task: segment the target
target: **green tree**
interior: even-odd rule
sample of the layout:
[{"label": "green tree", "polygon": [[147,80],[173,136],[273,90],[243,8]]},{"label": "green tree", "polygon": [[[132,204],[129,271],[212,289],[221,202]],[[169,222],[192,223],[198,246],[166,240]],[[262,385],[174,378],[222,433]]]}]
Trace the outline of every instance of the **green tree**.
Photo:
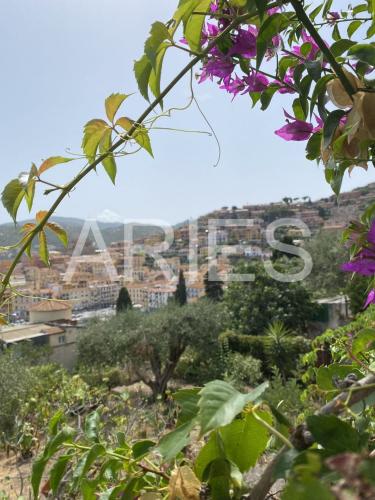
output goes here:
[{"label": "green tree", "polygon": [[[285,257],[289,259],[295,258],[295,255],[276,249],[275,248],[272,252],[272,261],[275,261],[274,262],[283,257]],[[292,237],[288,235],[285,235],[280,238],[281,243],[292,246],[295,246],[293,237]]]},{"label": "green tree", "polygon": [[[232,282],[225,293],[224,300],[231,322],[231,328],[235,328],[240,333],[256,335],[264,334],[270,322],[281,321],[288,328],[300,333],[305,332],[309,320],[313,318],[317,306],[312,301],[311,295],[300,282],[288,283],[278,281],[269,276],[265,271],[262,263],[242,263],[236,268],[235,273],[252,274],[256,277],[254,281],[240,282]],[[289,268],[280,264],[277,271],[281,272]]]},{"label": "green tree", "polygon": [[185,279],[182,269],[181,270],[180,268],[178,281],[176,289],[174,296],[175,300],[175,302],[181,306],[185,305],[187,302],[187,293]]},{"label": "green tree", "polygon": [[306,280],[306,286],[312,292],[315,297],[319,298],[337,295],[344,292],[347,286],[350,276],[341,270],[341,265],[348,260],[348,251],[342,243],[341,238],[341,234],[335,233],[320,232],[306,243],[304,247],[310,254],[313,262],[313,268],[311,273]]},{"label": "green tree", "polygon": [[166,306],[151,313],[128,311],[105,322],[99,321],[93,322],[79,338],[78,347],[79,363],[84,366],[125,365],[130,366],[137,379],[142,381],[150,387],[155,398],[159,395],[164,395],[170,380],[173,376],[182,356],[189,347],[196,356],[200,355],[208,363],[216,356],[219,348],[218,339],[223,327],[223,312],[221,307],[209,301],[202,300],[184,307],[180,307],[176,304]]},{"label": "green tree", "polygon": [[289,337],[294,333],[286,327],[282,321],[276,320],[270,324],[267,328],[265,332],[266,336],[270,339],[270,349],[272,354],[272,358],[276,361],[276,366],[285,382],[287,374],[286,366],[285,365],[291,360],[287,360],[288,354],[286,347],[287,342]]},{"label": "green tree", "polygon": [[123,312],[129,309],[132,309],[132,302],[128,291],[126,287],[122,287],[120,290],[116,304],[116,313],[118,314]]},{"label": "green tree", "polygon": [[[223,297],[223,282],[219,278],[217,274],[217,270],[216,266],[212,266],[209,271],[205,273],[204,277],[204,281],[205,293],[206,297],[214,301],[221,301]],[[209,278],[210,273],[216,279],[210,280]]]}]

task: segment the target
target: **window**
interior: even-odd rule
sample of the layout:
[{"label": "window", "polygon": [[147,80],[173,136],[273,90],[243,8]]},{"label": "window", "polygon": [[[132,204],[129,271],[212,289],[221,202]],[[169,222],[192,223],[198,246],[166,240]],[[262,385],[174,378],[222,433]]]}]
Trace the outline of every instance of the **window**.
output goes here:
[{"label": "window", "polygon": [[58,343],[60,344],[64,344],[66,340],[65,335],[59,335],[58,339]]}]

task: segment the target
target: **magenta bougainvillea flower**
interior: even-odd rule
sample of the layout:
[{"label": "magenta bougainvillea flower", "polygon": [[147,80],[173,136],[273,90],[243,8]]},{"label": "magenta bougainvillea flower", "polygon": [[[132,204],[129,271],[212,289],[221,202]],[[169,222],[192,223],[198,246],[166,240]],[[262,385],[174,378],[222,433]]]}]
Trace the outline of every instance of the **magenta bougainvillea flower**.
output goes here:
[{"label": "magenta bougainvillea flower", "polygon": [[245,92],[243,93],[250,92],[263,92],[269,85],[269,81],[267,77],[259,73],[254,71],[250,75],[246,76],[243,80],[246,85]]},{"label": "magenta bougainvillea flower", "polygon": [[236,74],[235,77],[231,79],[227,79],[223,81],[223,84],[219,87],[222,89],[226,90],[228,93],[233,94],[233,98],[240,93],[244,91],[245,87],[245,83],[243,78],[239,78]]},{"label": "magenta bougainvillea flower", "polygon": [[[366,236],[366,241],[358,253],[350,261],[343,264],[341,268],[345,271],[355,273],[367,277],[375,275],[375,221],[374,219]],[[364,309],[371,304],[375,304],[375,290],[373,287],[368,294],[367,298],[364,305]],[[360,237],[360,230],[359,232],[352,232],[351,238],[355,241]]]},{"label": "magenta bougainvillea flower", "polygon": [[234,78],[229,79],[225,79],[220,87],[221,89],[225,89],[228,93],[233,94],[233,98],[234,97],[239,94],[245,94],[251,92],[262,92],[269,86],[269,81],[267,77],[254,71],[250,75],[240,78],[236,74]]},{"label": "magenta bougainvillea flower", "polygon": [[341,18],[340,13],[336,11],[331,11],[327,13],[327,20],[330,24],[334,24],[334,23]]},{"label": "magenta bougainvillea flower", "polygon": [[368,294],[367,298],[363,307],[365,309],[371,304],[375,304],[375,289],[371,289],[369,293]]},{"label": "magenta bougainvillea flower", "polygon": [[214,13],[214,12],[218,11],[218,4],[216,0],[212,2],[210,6],[210,11]]},{"label": "magenta bougainvillea flower", "polygon": [[[278,91],[280,94],[295,93],[295,89],[294,91],[290,86],[294,86],[294,67],[289,67],[284,77],[282,82],[278,80],[273,81],[272,83],[280,87]],[[285,83],[285,85],[282,84]]]},{"label": "magenta bougainvillea flower", "polygon": [[287,141],[303,141],[309,139],[311,135],[314,131],[314,127],[312,123],[304,122],[306,121],[299,120],[289,114],[284,110],[284,114],[287,119],[287,124],[275,131],[275,134]]},{"label": "magenta bougainvillea flower", "polygon": [[249,25],[247,29],[239,28],[237,34],[234,38],[234,42],[227,54],[231,56],[234,55],[238,55],[242,56],[246,58],[251,58],[256,56],[256,41],[258,32],[256,27]]},{"label": "magenta bougainvillea flower", "polygon": [[362,248],[355,256],[352,260],[342,265],[342,270],[359,274],[363,276],[370,276],[375,275],[375,219],[371,225],[370,229],[367,234],[366,239],[366,244]]},{"label": "magenta bougainvillea flower", "polygon": [[268,10],[267,12],[270,16],[281,11],[281,7],[274,7],[269,9]]},{"label": "magenta bougainvillea flower", "polygon": [[221,57],[213,56],[209,58],[202,68],[202,72],[200,76],[199,83],[201,83],[209,78],[209,79],[213,80],[213,77],[217,77],[222,80],[227,80],[228,82],[230,78],[235,66],[231,58],[221,55]]},{"label": "magenta bougainvillea flower", "polygon": [[269,60],[273,58],[278,52],[280,49],[282,45],[282,39],[280,35],[277,35],[272,38],[272,42],[271,46],[267,48],[266,55],[266,59]]}]

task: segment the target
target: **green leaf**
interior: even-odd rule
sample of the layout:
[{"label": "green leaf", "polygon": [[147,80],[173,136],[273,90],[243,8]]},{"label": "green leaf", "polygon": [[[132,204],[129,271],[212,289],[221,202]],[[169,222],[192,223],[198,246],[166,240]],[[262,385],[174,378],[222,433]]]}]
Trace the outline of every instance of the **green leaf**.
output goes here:
[{"label": "green leaf", "polygon": [[173,34],[176,30],[182,21],[185,25],[188,19],[192,13],[196,8],[200,1],[201,0],[180,0],[178,6],[178,7],[173,16],[174,27],[170,30]]},{"label": "green leaf", "polygon": [[209,469],[208,479],[207,481],[210,487],[210,497],[214,500],[230,500],[230,486],[231,468],[229,463],[224,459],[219,458],[215,460],[210,464]]},{"label": "green leaf", "polygon": [[336,130],[339,125],[340,121],[345,115],[345,111],[341,110],[335,110],[329,114],[324,124],[323,131],[323,149],[327,149],[332,142]]},{"label": "green leaf", "polygon": [[73,475],[73,481],[74,487],[77,487],[80,481],[85,477],[91,466],[99,456],[105,455],[105,448],[100,443],[95,443],[88,452],[85,453],[79,460],[74,470]]},{"label": "green leaf", "polygon": [[249,402],[253,402],[259,399],[268,386],[268,381],[262,384],[252,391],[247,394],[240,393],[229,384],[223,381],[218,380],[207,383],[200,392],[201,397],[198,404],[200,411],[198,415],[198,420],[201,427],[201,435],[209,431],[225,425],[231,422],[243,409]]},{"label": "green leaf", "polygon": [[358,20],[354,20],[348,25],[347,32],[349,38],[351,38],[356,31],[362,26],[362,21]]},{"label": "green leaf", "polygon": [[301,104],[300,98],[296,98],[293,102],[293,110],[295,118],[296,118],[303,121],[305,120],[306,116]]},{"label": "green leaf", "polygon": [[46,466],[49,460],[60,448],[65,442],[70,443],[76,433],[75,429],[65,426],[47,443],[44,452],[37,460],[35,460],[32,468],[31,481],[34,496],[35,500],[39,498],[39,489],[41,480]]},{"label": "green leaf", "polygon": [[354,41],[346,39],[340,39],[340,40],[332,44],[330,48],[331,52],[335,57],[339,57],[340,56],[352,47],[355,43]]},{"label": "green leaf", "polygon": [[264,92],[262,92],[260,100],[261,100],[261,108],[262,110],[266,110],[270,104],[274,95],[280,87],[278,85],[274,85],[270,84]]},{"label": "green leaf", "polygon": [[163,436],[159,442],[157,447],[157,451],[162,455],[165,461],[169,461],[176,457],[176,456],[189,442],[189,437],[192,430],[196,423],[194,420],[190,420],[179,426],[171,432]]},{"label": "green leaf", "polygon": [[56,434],[58,429],[58,425],[62,420],[64,416],[64,412],[62,410],[58,410],[52,417],[49,422],[48,427],[48,431],[51,436],[57,435]]},{"label": "green leaf", "polygon": [[95,481],[86,479],[87,478],[83,478],[80,485],[80,488],[82,496],[82,500],[97,500],[96,490],[96,486]]},{"label": "green leaf", "polygon": [[39,254],[40,258],[44,264],[48,266],[50,265],[49,258],[49,254],[47,240],[45,232],[43,230],[38,233],[39,247]]},{"label": "green leaf", "polygon": [[112,146],[112,129],[107,128],[104,132],[99,145],[99,150],[101,155],[108,153],[106,157],[101,162],[104,168],[111,180],[114,185],[115,181],[117,172],[117,168],[114,156],[112,152],[108,152]]},{"label": "green leaf", "polygon": [[113,123],[114,119],[115,116],[120,106],[121,106],[125,99],[126,99],[130,96],[129,95],[117,93],[114,93],[107,97],[105,101],[105,106],[106,114],[110,122]]},{"label": "green leaf", "polygon": [[149,38],[146,40],[144,50],[145,54],[151,63],[152,67],[155,68],[156,64],[157,56],[159,49],[160,45],[166,40],[173,40],[168,29],[164,23],[158,21],[153,23],[151,27],[150,34]]},{"label": "green leaf", "polygon": [[63,228],[58,224],[55,222],[47,222],[46,225],[58,238],[62,243],[66,248],[68,244],[68,237],[67,233],[64,228]]},{"label": "green leaf", "polygon": [[356,44],[350,48],[348,52],[348,56],[357,60],[359,60],[370,65],[371,66],[375,66],[375,46],[368,44]]},{"label": "green leaf", "polygon": [[361,436],[351,425],[344,421],[333,415],[314,415],[307,417],[306,421],[309,429],[313,436],[315,441],[330,452],[336,454],[346,452],[360,452],[362,443]]},{"label": "green leaf", "polygon": [[44,172],[56,165],[73,161],[73,158],[68,158],[60,156],[55,156],[47,159],[43,161],[43,162],[40,166],[37,172],[40,175]]},{"label": "green leaf", "polygon": [[179,404],[180,410],[178,417],[177,425],[180,425],[195,418],[199,411],[198,403],[200,398],[199,394],[200,388],[194,388],[190,389],[184,389],[180,390],[172,395],[174,400]]},{"label": "green leaf", "polygon": [[[244,419],[236,419],[231,423],[217,430],[221,439],[219,442],[216,436],[216,432],[211,433],[209,440],[201,450],[195,461],[195,470],[199,478],[203,480],[204,472],[209,464],[211,462],[217,458],[225,458],[236,465],[241,472],[245,472],[255,465],[259,457],[265,449],[269,438],[269,434],[265,427],[259,423],[252,414],[247,414]],[[268,412],[258,412],[260,417],[271,424],[272,422],[272,415]]]},{"label": "green leaf", "polygon": [[268,0],[255,0],[255,2],[258,12],[260,20],[261,21],[263,21],[263,18],[265,13],[267,9]]},{"label": "green leaf", "polygon": [[[148,132],[146,128],[142,126],[138,126],[131,136],[132,140],[133,139],[153,157],[153,154],[150,140]],[[120,127],[128,133],[134,126],[135,122],[129,118],[125,117],[122,117],[117,120],[116,125]]]},{"label": "green leaf", "polygon": [[99,438],[100,415],[98,411],[94,411],[87,416],[85,420],[85,424],[84,429],[85,437],[90,441],[98,442]]},{"label": "green leaf", "polygon": [[315,370],[316,376],[316,382],[318,386],[321,390],[327,391],[337,389],[337,387],[334,383],[335,379],[341,380],[345,378],[349,373],[355,373],[360,376],[362,376],[355,365],[346,365],[335,363],[333,363],[328,366],[321,366]]},{"label": "green leaf", "polygon": [[278,74],[281,80],[283,79],[287,71],[290,67],[295,67],[298,63],[298,61],[293,57],[288,56],[280,59],[278,66]]},{"label": "green leaf", "polygon": [[35,194],[35,190],[36,182],[35,178],[29,178],[29,179],[28,183],[24,189],[25,189],[25,198],[28,208],[29,212],[31,211],[33,204]]},{"label": "green leaf", "polygon": [[145,99],[149,101],[148,88],[150,75],[153,68],[151,62],[147,56],[143,55],[139,60],[134,62],[134,71],[139,90],[141,94]]},{"label": "green leaf", "polygon": [[357,5],[354,7],[353,8],[353,15],[357,15],[359,13],[364,12],[368,12],[368,5],[365,3],[361,3],[363,4]]},{"label": "green leaf", "polygon": [[72,455],[61,455],[51,468],[49,476],[49,480],[52,492],[56,495],[58,489],[61,481],[66,471],[68,463],[72,459]]},{"label": "green leaf", "polygon": [[332,36],[333,40],[338,41],[341,39],[341,35],[339,29],[339,25],[336,23],[334,26],[332,33]]},{"label": "green leaf", "polygon": [[321,10],[323,6],[323,4],[319,4],[309,15],[310,18],[313,22]]},{"label": "green leaf", "polygon": [[[166,51],[171,45],[164,43],[160,45],[156,60],[155,68],[151,70],[149,81],[149,86],[152,92],[156,98],[159,98],[161,90],[160,89],[161,74],[164,58]],[[162,101],[160,104],[162,108]]]},{"label": "green leaf", "polygon": [[360,331],[355,337],[352,344],[352,351],[355,356],[361,353],[366,355],[370,350],[374,350],[375,346],[375,329],[368,328]]},{"label": "green leaf", "polygon": [[304,64],[308,72],[308,73],[313,80],[317,81],[320,79],[322,70],[322,66],[320,61],[319,60],[315,61],[306,60]]},{"label": "green leaf", "polygon": [[[188,19],[185,25],[184,30],[184,35],[192,51],[199,52],[201,48],[201,42],[203,25],[205,20],[205,15],[196,14],[192,13]],[[208,12],[211,4],[211,0],[200,0],[198,4],[195,8],[196,11],[201,12]]]},{"label": "green leaf", "polygon": [[372,23],[368,29],[366,33],[366,37],[367,39],[373,37],[375,34],[375,21],[373,16],[373,20]]},{"label": "green leaf", "polygon": [[154,441],[148,440],[142,440],[137,442],[132,446],[132,448],[133,456],[135,460],[138,460],[146,455],[150,452],[150,449],[154,447],[156,443]]},{"label": "green leaf", "polygon": [[335,78],[335,76],[333,75],[326,75],[319,79],[319,80],[316,84],[311,97],[310,110],[310,117],[311,117],[315,106],[318,100],[319,96],[325,94],[326,90],[327,83],[331,80]]},{"label": "green leaf", "polygon": [[345,172],[348,167],[348,165],[344,163],[339,165],[340,166],[336,166],[333,157],[330,161],[335,166],[331,167],[332,166],[328,165],[325,170],[325,176],[326,180],[330,185],[337,197],[340,193],[343,179]]},{"label": "green leaf", "polygon": [[273,37],[285,28],[289,22],[288,18],[283,14],[277,13],[268,17],[263,23],[260,28],[257,39],[257,57],[256,64],[257,70],[261,64],[268,47]]},{"label": "green leaf", "polygon": [[85,125],[84,130],[84,134],[82,144],[82,148],[89,162],[93,162],[96,158],[96,153],[104,133],[108,128],[108,124],[103,120],[99,119],[95,119],[90,121]]},{"label": "green leaf", "polygon": [[10,181],[5,187],[2,193],[2,203],[4,207],[8,212],[11,216],[15,223],[16,221],[17,213],[21,202],[25,195],[25,191],[23,186],[18,178]]},{"label": "green leaf", "polygon": [[32,467],[31,482],[32,487],[35,500],[39,500],[39,489],[43,474],[46,466],[48,462],[48,458],[46,458],[42,456],[35,460]]},{"label": "green leaf", "polygon": [[306,158],[309,160],[314,160],[319,158],[321,153],[321,143],[322,135],[321,131],[318,131],[311,136],[307,143],[306,148]]}]

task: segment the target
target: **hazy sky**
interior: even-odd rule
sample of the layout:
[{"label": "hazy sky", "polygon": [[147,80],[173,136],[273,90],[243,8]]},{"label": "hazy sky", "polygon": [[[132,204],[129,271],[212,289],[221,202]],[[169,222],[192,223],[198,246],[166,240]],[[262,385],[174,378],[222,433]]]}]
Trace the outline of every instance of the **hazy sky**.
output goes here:
[{"label": "hazy sky", "polygon": [[[33,160],[38,165],[43,157],[65,154],[65,147],[78,152],[84,123],[92,118],[103,117],[103,103],[106,96],[113,92],[131,93],[137,90],[132,70],[133,60],[140,56],[151,23],[156,20],[168,21],[178,0],[14,0],[0,3],[1,90],[0,99],[1,125],[1,158],[0,181],[1,186],[28,168]],[[113,186],[101,168],[81,185],[59,209],[58,214],[66,216],[95,217],[107,210],[116,213],[122,218],[160,218],[172,223],[207,212],[220,206],[275,201],[285,196],[310,196],[314,199],[331,194],[329,186],[325,184],[322,168],[304,159],[304,143],[286,143],[273,134],[283,123],[282,107],[290,104],[289,97],[278,99],[267,113],[251,109],[249,96],[239,96],[234,101],[214,84],[207,82],[196,87],[196,95],[219,138],[222,150],[222,158],[219,167],[213,167],[217,157],[217,147],[213,137],[157,130],[151,134],[155,160],[143,152],[119,161],[118,185]],[[175,113],[172,119],[164,119],[159,125],[186,129],[207,130],[207,125],[193,106],[189,111]],[[185,54],[171,52],[166,61],[163,81],[167,82],[186,61]],[[349,189],[375,180],[374,168],[368,174],[356,168],[351,177],[345,179],[344,188]],[[79,167],[77,162],[57,166],[50,179],[60,183],[70,178]],[[183,105],[187,102],[189,91],[186,78],[167,101],[167,106]],[[127,101],[126,115],[136,118],[147,104],[140,96],[136,95]],[[34,209],[47,209],[53,200],[40,195]],[[8,221],[10,216],[0,209],[0,222]],[[20,211],[20,218],[28,215],[24,209]]]}]

